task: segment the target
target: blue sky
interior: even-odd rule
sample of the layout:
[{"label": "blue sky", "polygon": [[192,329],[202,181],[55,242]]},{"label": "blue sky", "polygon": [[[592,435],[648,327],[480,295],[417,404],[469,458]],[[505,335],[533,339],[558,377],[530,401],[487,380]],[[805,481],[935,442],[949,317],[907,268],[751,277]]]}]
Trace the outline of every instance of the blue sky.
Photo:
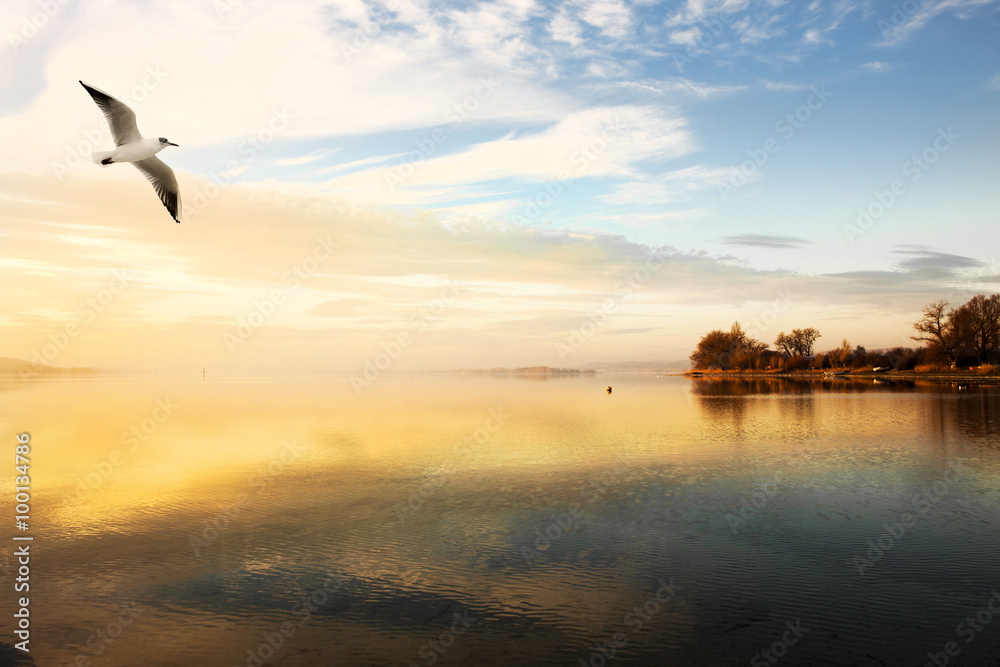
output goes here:
[{"label": "blue sky", "polygon": [[[22,278],[25,265],[49,277],[75,272],[99,285],[98,270],[128,249],[165,258],[163,270],[135,265],[152,294],[170,293],[168,308],[146,305],[123,319],[150,336],[197,321],[198,335],[219,338],[279,269],[200,267],[198,254],[226,256],[212,245],[195,248],[127,220],[111,223],[99,199],[115,189],[134,192],[139,219],[162,216],[134,172],[95,169],[87,157],[104,123],[76,82],[80,78],[128,101],[138,113],[141,129],[181,144],[163,156],[180,174],[186,222],[207,234],[261,211],[277,211],[260,223],[291,238],[332,231],[353,251],[350,281],[328,267],[272,326],[276,346],[317,331],[350,330],[355,341],[390,336],[427,283],[461,279],[477,297],[462,316],[441,324],[440,341],[413,353],[413,365],[434,365],[461,348],[468,363],[491,350],[490,363],[551,363],[554,345],[572,333],[643,253],[671,252],[672,262],[573,359],[581,362],[612,358],[684,358],[702,332],[761,314],[790,279],[796,285],[795,309],[758,334],[770,342],[779,328],[820,324],[828,348],[847,336],[872,346],[902,344],[923,303],[996,290],[1000,160],[1000,0],[926,0],[919,2],[735,0],[442,3],[417,0],[270,3],[246,0],[193,7],[113,0],[44,3],[16,0],[0,26],[7,43],[0,57],[0,193],[10,205],[4,221],[8,271]],[[18,339],[28,353],[72,313],[29,305],[53,287],[40,284],[10,306],[7,324],[30,332]],[[56,220],[99,236],[100,262],[49,233],[53,210],[72,210]],[[237,236],[255,265],[284,265],[309,248],[269,255],[260,231],[249,227]],[[384,232],[375,250],[370,214],[392,226],[431,225],[426,234],[397,245],[404,233]],[[332,205],[342,220],[313,221],[312,212]],[[388,312],[383,278],[402,289]],[[426,264],[404,268],[415,247],[425,248]],[[359,349],[330,363],[349,368],[365,353]],[[534,295],[541,303],[513,302],[497,294]],[[347,316],[359,300],[372,312]],[[592,270],[575,273],[584,256]]]},{"label": "blue sky", "polygon": [[[973,229],[990,224],[996,201],[1000,59],[997,2],[868,3],[818,2],[565,3],[532,5],[519,14],[500,5],[435,5],[420,17],[450,38],[454,57],[499,45],[510,52],[497,59],[512,69],[540,75],[548,93],[580,110],[623,106],[659,110],[661,123],[678,120],[687,136],[684,148],[664,154],[636,146],[600,174],[580,174],[570,158],[560,198],[536,215],[531,206],[555,179],[515,167],[427,198],[403,181],[400,206],[432,208],[451,215],[524,222],[544,227],[622,234],[648,244],[735,252],[765,263],[826,270],[862,268],[865,255],[850,252],[856,244],[923,244],[961,252],[951,225],[941,225],[958,203]],[[478,145],[543,135],[559,117],[546,119],[544,110],[518,121],[486,108],[490,96],[517,96],[517,84],[501,83],[509,72],[499,68],[482,71],[500,85],[482,101],[458,87],[455,104],[469,107],[446,122],[306,139],[275,145],[270,154],[290,159],[312,154],[316,159],[300,165],[262,164],[242,177],[309,183],[338,194],[336,177],[420,159],[414,171],[447,156],[467,155]],[[852,244],[842,227],[900,176],[906,161],[933,145],[939,129],[949,129],[960,138],[875,226]],[[382,21],[376,36],[341,45],[353,61],[363,61],[375,45],[411,37],[423,23],[407,23],[402,12],[370,11]],[[766,245],[757,249],[746,233],[798,237],[816,247],[792,262]],[[743,166],[771,138],[779,148],[763,164]],[[365,23],[331,20],[329,30],[365,31]],[[820,102],[797,120],[786,120],[812,98]],[[750,182],[723,195],[725,185],[743,182],[733,169],[742,169]],[[192,154],[189,169],[206,169],[210,160]],[[435,128],[448,137],[441,144],[430,139]],[[829,99],[814,98],[813,89],[822,89]]]}]

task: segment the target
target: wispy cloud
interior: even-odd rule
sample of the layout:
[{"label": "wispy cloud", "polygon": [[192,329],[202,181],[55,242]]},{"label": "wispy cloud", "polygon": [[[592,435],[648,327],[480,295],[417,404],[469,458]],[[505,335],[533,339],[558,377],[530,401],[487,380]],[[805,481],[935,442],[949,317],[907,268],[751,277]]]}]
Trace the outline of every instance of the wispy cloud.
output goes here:
[{"label": "wispy cloud", "polygon": [[881,61],[873,61],[862,64],[861,68],[866,71],[872,73],[887,73],[893,71],[896,66],[887,62]]},{"label": "wispy cloud", "polygon": [[439,195],[450,199],[480,196],[483,191],[475,188],[462,192],[457,188],[506,179],[517,179],[530,182],[565,181],[594,176],[631,177],[637,175],[636,164],[650,159],[669,160],[689,153],[697,146],[684,118],[652,107],[621,106],[598,108],[569,115],[561,121],[540,132],[476,144],[459,153],[427,157],[417,154],[394,165],[346,175],[326,182],[326,186],[362,199],[401,203],[424,199],[428,188],[440,190]]},{"label": "wispy cloud", "polygon": [[580,24],[569,16],[564,9],[556,14],[549,22],[547,26],[551,37],[557,41],[565,42],[572,46],[578,46],[583,43],[582,30]]},{"label": "wispy cloud", "polygon": [[803,247],[811,242],[803,238],[791,236],[779,235],[757,234],[739,234],[725,237],[718,239],[722,244],[749,247],[769,248],[776,249],[794,249]]},{"label": "wispy cloud", "polygon": [[655,205],[672,204],[687,201],[706,189],[716,189],[720,184],[730,182],[737,173],[741,173],[738,168],[714,168],[703,165],[698,165],[669,172],[656,177],[648,177],[616,185],[611,193],[602,196],[602,200],[613,205]]},{"label": "wispy cloud", "polygon": [[[537,230],[496,223],[470,221],[445,224],[423,215],[402,216],[325,197],[235,187],[182,235],[162,221],[144,183],[113,181],[95,176],[78,179],[59,188],[66,208],[39,207],[29,202],[54,189],[46,177],[0,176],[2,190],[22,192],[27,201],[4,208],[5,247],[27,265],[0,265],[0,281],[20,288],[4,292],[4,315],[0,327],[9,355],[24,356],[50,332],[75,319],[78,302],[103,282],[112,268],[125,270],[135,280],[60,361],[67,364],[149,366],[149,350],[159,350],[156,364],[185,364],[193,355],[212,358],[217,366],[264,368],[315,368],[319,350],[327,369],[349,368],[388,334],[407,326],[415,304],[425,303],[451,279],[465,285],[461,306],[424,335],[407,363],[429,367],[477,363],[489,349],[499,363],[539,362],[528,353],[560,338],[554,323],[573,326],[580,313],[605,301],[614,291],[616,282],[658,252],[664,263],[643,289],[642,298],[622,309],[622,327],[651,330],[641,343],[660,350],[649,311],[684,322],[671,327],[686,348],[714,318],[731,321],[745,305],[772,300],[775,291],[793,279],[799,318],[839,304],[861,314],[877,307],[907,314],[939,295],[943,284],[971,265],[967,258],[924,248],[900,247],[898,268],[820,275],[760,270],[731,258],[638,243],[619,236],[564,230]],[[288,298],[247,345],[245,357],[228,355],[222,337],[255,302],[276,288],[285,289]],[[337,242],[335,254],[297,288],[286,277],[312,253],[319,237]],[[736,245],[769,243],[792,248],[807,241],[782,235],[732,236]],[[39,220],[77,224],[75,235],[99,240],[84,252],[61,228],[46,229]],[[151,222],[137,230],[137,210]],[[700,308],[701,318],[689,318],[690,308]],[[236,250],[231,242],[235,236],[243,240]],[[185,177],[181,187],[197,186]]]},{"label": "wispy cloud", "polygon": [[579,15],[582,20],[596,27],[608,38],[619,40],[629,36],[632,31],[632,20],[631,9],[621,0],[577,0],[581,9]]},{"label": "wispy cloud", "polygon": [[977,9],[990,5],[996,5],[998,0],[928,0],[918,4],[914,11],[908,12],[898,5],[883,7],[878,26],[883,38],[877,45],[882,46],[895,46],[907,40],[912,35],[925,27],[936,17],[943,14],[951,14],[963,19],[971,18]]},{"label": "wispy cloud", "polygon": [[313,151],[302,156],[291,158],[278,159],[273,162],[278,166],[296,166],[320,160],[337,151],[337,148],[325,148]]}]

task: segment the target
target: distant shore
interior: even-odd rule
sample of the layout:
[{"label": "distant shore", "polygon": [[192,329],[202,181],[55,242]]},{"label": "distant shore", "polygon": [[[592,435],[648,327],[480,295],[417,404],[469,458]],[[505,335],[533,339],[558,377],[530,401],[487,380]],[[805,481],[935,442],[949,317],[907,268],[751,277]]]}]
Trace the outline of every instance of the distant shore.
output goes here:
[{"label": "distant shore", "polygon": [[947,382],[1000,384],[1000,375],[979,374],[974,371],[962,371],[927,373],[919,373],[911,371],[856,371],[844,373],[825,371],[747,371],[689,370],[679,374],[686,377],[709,377],[714,379],[737,378],[749,378],[756,379],[779,378],[810,380],[865,379],[900,380],[927,380],[937,382]]},{"label": "distant shore", "polygon": [[514,375],[577,375],[596,374],[595,370],[586,370],[562,368],[554,368],[546,366],[536,366],[534,367],[523,367],[512,369],[504,367],[498,367],[486,369],[461,369],[455,372],[462,374]]},{"label": "distant shore", "polygon": [[83,376],[96,375],[102,373],[101,369],[86,367],[56,367],[38,363],[34,363],[19,359],[6,357],[0,357],[0,378],[13,376],[23,378],[41,378],[57,376]]}]

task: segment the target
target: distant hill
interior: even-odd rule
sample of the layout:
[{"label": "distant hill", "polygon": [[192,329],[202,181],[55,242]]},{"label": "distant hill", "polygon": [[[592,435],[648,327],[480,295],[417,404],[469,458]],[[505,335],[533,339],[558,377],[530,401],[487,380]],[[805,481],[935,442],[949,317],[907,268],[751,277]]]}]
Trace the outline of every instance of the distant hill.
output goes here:
[{"label": "distant hill", "polygon": [[594,362],[583,365],[582,368],[602,372],[623,372],[646,373],[660,372],[678,373],[690,368],[690,362],[686,360],[678,360],[674,361],[628,361],[606,362]]},{"label": "distant hill", "polygon": [[544,366],[536,366],[532,367],[522,367],[513,369],[509,369],[505,367],[498,367],[487,369],[464,369],[459,372],[463,373],[482,374],[491,374],[502,375],[506,374],[517,375],[577,375],[585,373],[594,373],[597,371],[591,370],[567,369]]},{"label": "distant hill", "polygon": [[83,375],[100,373],[99,369],[84,367],[78,367],[66,368],[34,363],[20,359],[5,357],[0,357],[0,375],[38,376],[59,375]]}]

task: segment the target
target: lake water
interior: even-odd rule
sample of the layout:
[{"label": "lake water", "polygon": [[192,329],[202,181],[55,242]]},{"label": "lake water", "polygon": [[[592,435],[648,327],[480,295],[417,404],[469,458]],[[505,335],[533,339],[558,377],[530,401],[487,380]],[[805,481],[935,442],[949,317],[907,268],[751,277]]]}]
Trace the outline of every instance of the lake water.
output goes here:
[{"label": "lake water", "polygon": [[[31,530],[31,542],[31,657],[36,665],[595,665],[852,665],[1000,665],[1000,387],[847,381],[720,381],[667,377],[600,375],[542,380],[464,376],[382,377],[356,396],[347,378],[113,378],[0,384],[0,417],[13,455],[15,433],[31,433]],[[5,549],[1,664],[19,664],[11,627],[16,561]],[[0,481],[11,490],[15,472],[7,466]],[[13,493],[3,505],[13,527]]]}]

